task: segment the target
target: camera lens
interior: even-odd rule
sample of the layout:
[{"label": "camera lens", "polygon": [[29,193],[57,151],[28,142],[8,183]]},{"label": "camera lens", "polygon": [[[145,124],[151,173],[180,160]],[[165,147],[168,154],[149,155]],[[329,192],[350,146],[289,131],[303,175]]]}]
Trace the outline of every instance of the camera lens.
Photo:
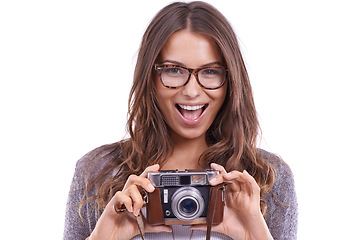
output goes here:
[{"label": "camera lens", "polygon": [[204,212],[205,206],[204,200],[200,192],[196,188],[192,187],[182,187],[177,190],[173,195],[171,201],[171,206],[173,214],[180,220],[187,221],[191,221],[200,217],[203,212]]},{"label": "camera lens", "polygon": [[197,209],[196,205],[197,205],[195,201],[191,199],[184,199],[180,204],[180,205],[182,212],[187,213],[192,213],[196,211]]}]

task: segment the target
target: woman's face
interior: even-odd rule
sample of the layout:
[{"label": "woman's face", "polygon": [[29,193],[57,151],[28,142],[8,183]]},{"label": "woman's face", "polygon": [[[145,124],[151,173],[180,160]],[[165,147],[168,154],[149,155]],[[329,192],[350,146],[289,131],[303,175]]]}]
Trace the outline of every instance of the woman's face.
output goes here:
[{"label": "woman's face", "polygon": [[[187,139],[205,138],[206,131],[208,130],[215,118],[225,99],[227,90],[227,80],[221,88],[213,90],[204,89],[198,84],[194,75],[192,74],[188,83],[184,86],[173,89],[165,87],[161,81],[159,75],[156,75],[156,90],[158,103],[161,111],[164,116],[166,121],[172,132],[173,137],[179,137]],[[160,53],[157,64],[164,64],[177,65],[194,69],[206,66],[216,67],[217,66],[224,66],[221,54],[215,42],[210,38],[201,34],[191,32],[187,30],[181,30],[170,36]]]}]

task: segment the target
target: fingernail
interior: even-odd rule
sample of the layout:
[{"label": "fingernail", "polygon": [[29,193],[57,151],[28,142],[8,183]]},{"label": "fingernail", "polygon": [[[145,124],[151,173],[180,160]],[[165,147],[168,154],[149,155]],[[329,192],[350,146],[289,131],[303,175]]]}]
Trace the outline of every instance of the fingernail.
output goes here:
[{"label": "fingernail", "polygon": [[214,178],[210,180],[209,183],[211,184],[215,184],[217,180],[218,179]]},{"label": "fingernail", "polygon": [[154,187],[152,184],[149,184],[148,187],[148,191],[152,192],[152,190],[153,192],[155,188]]},{"label": "fingernail", "polygon": [[134,215],[137,216],[139,215],[140,211],[140,209],[138,209],[134,211]]}]

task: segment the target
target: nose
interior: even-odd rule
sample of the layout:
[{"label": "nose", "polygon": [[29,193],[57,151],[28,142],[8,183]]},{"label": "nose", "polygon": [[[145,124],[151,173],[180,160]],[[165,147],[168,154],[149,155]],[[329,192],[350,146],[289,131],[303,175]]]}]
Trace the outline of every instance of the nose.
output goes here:
[{"label": "nose", "polygon": [[189,81],[185,86],[184,85],[182,91],[183,95],[184,95],[190,98],[194,98],[200,95],[202,90],[201,86],[198,83],[194,74],[191,74]]}]

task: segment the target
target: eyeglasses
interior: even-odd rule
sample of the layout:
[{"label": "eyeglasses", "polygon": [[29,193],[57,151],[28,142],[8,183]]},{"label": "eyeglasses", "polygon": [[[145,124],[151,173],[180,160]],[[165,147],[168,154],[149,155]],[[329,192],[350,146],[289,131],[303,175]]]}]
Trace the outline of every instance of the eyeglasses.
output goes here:
[{"label": "eyeglasses", "polygon": [[225,82],[227,74],[227,70],[222,66],[206,67],[195,69],[187,68],[182,66],[174,65],[161,65],[155,64],[155,69],[158,73],[161,81],[164,86],[170,88],[176,88],[184,86],[188,83],[193,73],[199,85],[203,88],[211,90],[217,89],[223,86]]}]

